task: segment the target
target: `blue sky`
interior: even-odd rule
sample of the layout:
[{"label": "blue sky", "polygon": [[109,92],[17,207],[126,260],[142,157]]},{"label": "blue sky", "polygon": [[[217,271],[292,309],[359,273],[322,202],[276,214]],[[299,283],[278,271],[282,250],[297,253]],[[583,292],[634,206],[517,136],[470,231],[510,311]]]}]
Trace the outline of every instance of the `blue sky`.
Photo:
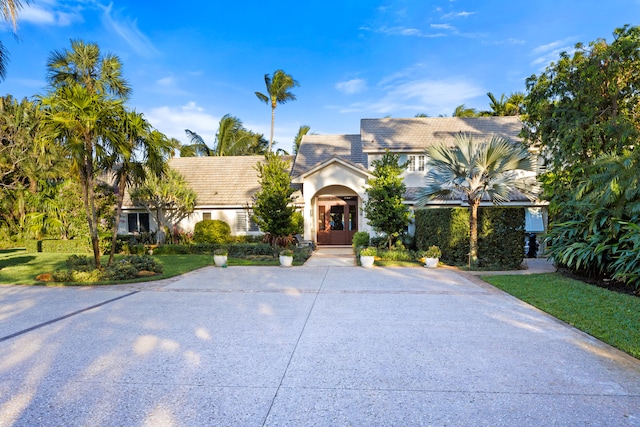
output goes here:
[{"label": "blue sky", "polygon": [[290,151],[293,139],[300,125],[310,125],[312,133],[359,133],[360,118],[412,117],[419,113],[451,115],[457,104],[487,110],[489,90],[497,96],[525,90],[525,78],[541,72],[563,50],[571,52],[576,42],[589,42],[601,37],[611,41],[612,30],[625,24],[640,25],[640,0],[481,1],[451,0],[234,1],[164,1],[34,0],[22,10],[16,38],[6,25],[0,38],[10,53],[7,78],[0,86],[0,92],[19,98],[46,93],[46,62],[51,51],[69,49],[71,38],[97,43],[103,51],[119,55],[125,76],[134,90],[128,106],[144,114],[155,128],[186,143],[184,128],[199,133],[212,146],[220,117],[229,113],[241,119],[245,127],[269,137],[270,108],[256,98],[254,91],[265,92],[264,76],[282,68],[300,82],[295,101],[276,107],[275,147]]}]

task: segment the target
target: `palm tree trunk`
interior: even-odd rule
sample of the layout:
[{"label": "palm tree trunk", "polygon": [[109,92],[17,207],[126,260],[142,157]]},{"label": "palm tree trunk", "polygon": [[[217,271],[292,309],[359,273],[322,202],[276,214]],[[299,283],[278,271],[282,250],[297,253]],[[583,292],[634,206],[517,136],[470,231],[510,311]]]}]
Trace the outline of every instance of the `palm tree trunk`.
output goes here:
[{"label": "palm tree trunk", "polygon": [[470,257],[469,263],[471,268],[476,268],[478,261],[478,209],[480,201],[478,200],[469,201],[470,209],[470,251],[469,255]]},{"label": "palm tree trunk", "polygon": [[109,258],[107,266],[111,266],[114,258],[119,228],[119,224],[122,211],[122,206],[124,197],[124,193],[126,185],[126,177],[123,173],[119,180],[118,187],[118,193],[116,209],[114,225],[114,229],[111,241],[111,246]]},{"label": "palm tree trunk", "polygon": [[275,106],[272,106],[271,128],[270,133],[270,140],[268,150],[268,152],[271,152],[272,148],[273,141],[274,137],[274,132],[275,112]]}]

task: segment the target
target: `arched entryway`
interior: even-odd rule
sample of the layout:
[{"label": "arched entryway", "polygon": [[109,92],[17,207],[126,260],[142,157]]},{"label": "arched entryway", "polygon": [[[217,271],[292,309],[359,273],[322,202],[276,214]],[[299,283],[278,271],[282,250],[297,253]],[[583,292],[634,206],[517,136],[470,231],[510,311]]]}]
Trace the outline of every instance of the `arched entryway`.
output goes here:
[{"label": "arched entryway", "polygon": [[346,195],[342,196],[332,195],[321,195],[316,198],[317,220],[316,228],[317,232],[317,243],[320,245],[350,245],[354,234],[358,229],[358,199],[357,195]]}]

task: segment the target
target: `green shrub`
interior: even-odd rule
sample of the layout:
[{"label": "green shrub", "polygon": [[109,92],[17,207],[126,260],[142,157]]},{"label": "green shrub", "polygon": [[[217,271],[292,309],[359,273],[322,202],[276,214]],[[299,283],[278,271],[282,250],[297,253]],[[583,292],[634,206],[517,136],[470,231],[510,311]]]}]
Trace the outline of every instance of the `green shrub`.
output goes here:
[{"label": "green shrub", "polygon": [[154,251],[154,255],[168,255],[189,254],[190,252],[190,245],[178,244],[165,244],[157,247]]},{"label": "green shrub", "polygon": [[377,255],[377,251],[376,247],[366,247],[361,249],[360,254],[362,256],[375,256]]},{"label": "green shrub", "polygon": [[214,244],[222,244],[230,241],[231,230],[229,225],[225,222],[220,220],[205,220],[195,223],[193,239],[195,243]]},{"label": "green shrub", "polygon": [[415,261],[416,255],[414,251],[403,249],[397,249],[395,248],[391,250],[378,248],[377,252],[377,256],[382,260],[389,261]]},{"label": "green shrub", "polygon": [[370,242],[370,236],[368,232],[363,231],[359,231],[355,233],[354,234],[352,241],[352,245],[354,249],[354,250],[358,251],[359,249],[358,248],[366,247],[369,246]]},{"label": "green shrub", "polygon": [[77,271],[92,271],[95,267],[94,259],[87,256],[76,255],[72,255],[65,261],[68,270]]}]

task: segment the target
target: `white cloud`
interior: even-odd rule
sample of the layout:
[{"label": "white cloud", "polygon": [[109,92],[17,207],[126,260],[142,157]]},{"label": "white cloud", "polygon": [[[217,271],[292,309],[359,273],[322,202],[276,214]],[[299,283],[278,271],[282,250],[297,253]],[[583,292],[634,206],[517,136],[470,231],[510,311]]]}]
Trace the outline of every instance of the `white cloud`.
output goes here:
[{"label": "white cloud", "polygon": [[172,86],[175,84],[175,80],[174,77],[170,76],[169,76],[157,80],[156,83],[160,86]]},{"label": "white cloud", "polygon": [[442,37],[446,35],[443,33],[424,33],[419,29],[415,28],[411,28],[399,26],[392,27],[383,26],[375,29],[368,27],[360,27],[361,30],[371,31],[389,35],[412,36],[416,37],[431,38]]},{"label": "white cloud", "polygon": [[571,55],[577,50],[570,43],[571,38],[561,40],[557,40],[537,47],[530,52],[538,58],[533,60],[531,64],[537,66],[541,65],[543,69],[552,62],[557,61],[561,53],[565,52]]},{"label": "white cloud", "polygon": [[186,138],[185,129],[188,129],[199,134],[209,146],[213,145],[220,118],[207,113],[202,107],[198,106],[195,102],[191,101],[185,105],[179,107],[171,106],[162,106],[150,109],[145,115],[151,125],[167,136],[175,138],[184,143],[188,142]]},{"label": "white cloud", "polygon": [[429,78],[408,79],[403,77],[410,73],[399,72],[392,76],[384,79],[379,86],[380,94],[378,100],[357,102],[346,107],[340,108],[340,112],[368,112],[381,115],[394,114],[401,116],[408,114],[412,116],[417,113],[425,112],[430,115],[451,114],[456,106],[467,102],[472,99],[485,94],[486,90],[462,77],[453,77],[441,80]]},{"label": "white cloud", "polygon": [[476,14],[476,12],[460,11],[462,12],[451,12],[443,15],[442,18],[445,19],[456,18],[458,17],[465,18],[472,15]]},{"label": "white cloud", "polygon": [[347,81],[342,82],[338,82],[335,86],[339,91],[348,94],[353,94],[360,93],[367,89],[366,81],[362,79],[352,79]]},{"label": "white cloud", "polygon": [[119,20],[112,16],[112,9],[113,3],[111,3],[107,6],[101,6],[103,10],[102,23],[110,30],[114,32],[119,36],[136,52],[143,57],[147,57],[159,55],[160,53],[146,36],[137,28],[137,20],[127,20],[123,19]]},{"label": "white cloud", "polygon": [[430,27],[436,29],[450,30],[454,30],[457,29],[449,24],[431,24]]},{"label": "white cloud", "polygon": [[18,16],[19,21],[37,25],[69,26],[74,22],[80,22],[84,20],[78,12],[72,10],[68,11],[52,10],[56,5],[51,3],[48,8],[34,5],[35,4],[25,4]]}]

